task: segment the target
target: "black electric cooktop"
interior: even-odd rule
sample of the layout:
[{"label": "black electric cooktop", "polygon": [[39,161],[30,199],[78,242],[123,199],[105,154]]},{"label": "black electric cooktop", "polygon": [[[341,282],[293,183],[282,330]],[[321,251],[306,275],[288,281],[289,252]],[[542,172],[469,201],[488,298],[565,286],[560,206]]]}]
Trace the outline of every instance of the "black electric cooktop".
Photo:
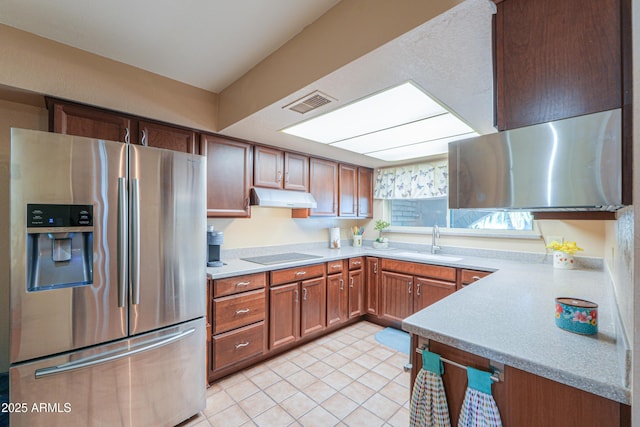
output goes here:
[{"label": "black electric cooktop", "polygon": [[285,263],[304,260],[308,260],[322,258],[321,256],[312,255],[303,253],[291,252],[283,253],[270,255],[260,256],[253,257],[241,258],[243,260],[260,264],[265,265],[269,265]]}]

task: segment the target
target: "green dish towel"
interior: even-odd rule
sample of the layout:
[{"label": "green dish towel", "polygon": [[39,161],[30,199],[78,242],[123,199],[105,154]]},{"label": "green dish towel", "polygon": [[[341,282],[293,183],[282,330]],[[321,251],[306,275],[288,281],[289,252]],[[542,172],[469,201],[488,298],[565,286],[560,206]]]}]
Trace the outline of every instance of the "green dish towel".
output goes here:
[{"label": "green dish towel", "polygon": [[444,372],[444,367],[439,355],[423,349],[422,353],[423,367],[418,374],[415,381],[411,398],[410,411],[410,427],[451,427],[449,412],[444,388],[441,376]]}]

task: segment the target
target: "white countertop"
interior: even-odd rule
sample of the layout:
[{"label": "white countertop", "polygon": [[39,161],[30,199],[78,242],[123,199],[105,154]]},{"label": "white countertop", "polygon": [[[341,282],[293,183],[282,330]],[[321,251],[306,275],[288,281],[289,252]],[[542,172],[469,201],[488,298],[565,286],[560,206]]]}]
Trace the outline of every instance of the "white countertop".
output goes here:
[{"label": "white countertop", "polygon": [[[494,258],[454,255],[460,258],[452,262],[442,261],[425,263],[495,271],[494,273],[405,319],[402,325],[404,330],[505,364],[529,372],[626,404],[630,404],[627,365],[628,357],[627,350],[616,337],[617,315],[610,281],[603,271],[586,269],[556,270],[549,263],[508,261]],[[206,269],[213,279],[313,264],[356,256],[375,256],[419,262],[425,262],[418,259],[396,255],[406,250],[376,250],[370,247],[356,248],[349,246],[338,249],[320,248],[316,247],[289,250],[284,247],[261,248],[259,255],[293,251],[320,256],[321,258],[274,265],[262,265],[235,258],[225,259],[226,266]],[[555,297],[571,297],[597,302],[599,319],[597,335],[585,336],[562,330],[555,325]]]}]

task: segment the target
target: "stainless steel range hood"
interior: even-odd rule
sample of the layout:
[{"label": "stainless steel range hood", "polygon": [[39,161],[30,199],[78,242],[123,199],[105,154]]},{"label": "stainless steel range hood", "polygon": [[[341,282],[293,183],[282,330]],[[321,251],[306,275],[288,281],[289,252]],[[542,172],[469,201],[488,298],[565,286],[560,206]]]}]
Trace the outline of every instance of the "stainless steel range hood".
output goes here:
[{"label": "stainless steel range hood", "polygon": [[617,109],[573,118],[556,121],[455,142],[449,144],[449,207],[453,209],[493,209],[538,211],[559,210],[597,210],[612,211],[622,207],[622,163],[621,110]]},{"label": "stainless steel range hood", "polygon": [[250,198],[251,205],[260,206],[290,208],[316,208],[317,204],[312,194],[306,192],[272,189],[255,187],[251,189]]}]

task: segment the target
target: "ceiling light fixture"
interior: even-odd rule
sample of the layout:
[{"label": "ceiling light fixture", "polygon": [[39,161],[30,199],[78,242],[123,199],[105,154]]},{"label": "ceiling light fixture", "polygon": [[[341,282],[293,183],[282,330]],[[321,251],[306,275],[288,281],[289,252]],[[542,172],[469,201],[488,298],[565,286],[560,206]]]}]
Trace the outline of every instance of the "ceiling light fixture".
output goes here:
[{"label": "ceiling light fixture", "polygon": [[[446,152],[448,147],[442,143],[479,135],[474,130],[419,88],[412,81],[400,85],[364,98],[332,111],[312,118],[282,130],[285,133],[385,160],[403,160]],[[438,149],[438,153],[431,153],[434,149],[426,150],[431,140]]]}]

